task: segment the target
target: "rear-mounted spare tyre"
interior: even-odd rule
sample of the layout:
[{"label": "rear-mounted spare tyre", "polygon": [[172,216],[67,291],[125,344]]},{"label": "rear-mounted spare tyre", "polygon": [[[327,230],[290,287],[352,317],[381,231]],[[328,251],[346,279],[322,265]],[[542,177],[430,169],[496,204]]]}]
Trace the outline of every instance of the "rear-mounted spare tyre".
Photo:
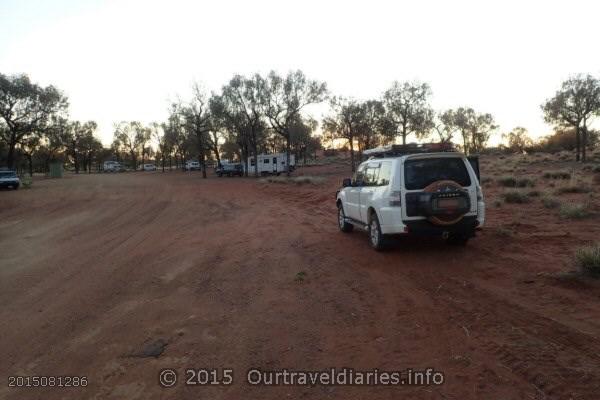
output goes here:
[{"label": "rear-mounted spare tyre", "polygon": [[421,211],[428,219],[433,224],[443,226],[457,224],[470,209],[470,199],[468,191],[464,190],[459,184],[454,181],[448,180],[442,180],[433,183],[424,188],[420,201]]}]

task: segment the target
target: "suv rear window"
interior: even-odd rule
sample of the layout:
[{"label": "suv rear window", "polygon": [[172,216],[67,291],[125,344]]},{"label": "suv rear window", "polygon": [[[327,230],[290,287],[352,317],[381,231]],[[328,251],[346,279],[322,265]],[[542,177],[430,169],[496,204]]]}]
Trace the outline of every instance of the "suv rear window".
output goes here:
[{"label": "suv rear window", "polygon": [[0,178],[14,178],[16,177],[16,173],[11,171],[0,171]]},{"label": "suv rear window", "polygon": [[423,159],[407,160],[404,165],[405,173],[405,186],[407,190],[415,190],[422,189],[434,182],[442,180],[451,180],[456,182],[463,187],[470,186],[471,182],[467,169],[464,162],[461,158],[432,158],[430,159]]}]

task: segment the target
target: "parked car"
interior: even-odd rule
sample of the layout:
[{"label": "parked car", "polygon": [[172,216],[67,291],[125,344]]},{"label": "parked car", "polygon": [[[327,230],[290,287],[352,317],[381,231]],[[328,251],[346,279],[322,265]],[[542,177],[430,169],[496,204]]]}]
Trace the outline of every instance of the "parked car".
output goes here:
[{"label": "parked car", "polygon": [[243,167],[241,163],[221,162],[215,169],[215,173],[220,177],[224,176],[224,175],[229,177],[234,176],[243,176]]},{"label": "parked car", "polygon": [[143,171],[156,171],[157,169],[156,165],[154,164],[144,164],[143,167]]},{"label": "parked car", "polygon": [[103,171],[106,172],[124,172],[125,170],[124,166],[120,163],[116,161],[105,161],[103,164]]},{"label": "parked car", "polygon": [[7,188],[18,189],[20,185],[20,180],[17,175],[15,171],[9,170],[2,170],[0,173],[0,188]]},{"label": "parked car", "polygon": [[197,161],[187,161],[185,165],[184,166],[184,170],[190,171],[199,170],[201,169],[200,163]]},{"label": "parked car", "polygon": [[468,158],[463,154],[455,151],[447,144],[422,145],[390,146],[364,151],[364,155],[370,158],[359,166],[353,178],[345,179],[336,196],[339,229],[343,232],[351,232],[355,226],[369,231],[370,245],[377,250],[384,249],[389,235],[439,235],[450,243],[464,244],[475,235],[475,231],[482,228],[485,220],[485,204],[479,180],[478,158]]}]

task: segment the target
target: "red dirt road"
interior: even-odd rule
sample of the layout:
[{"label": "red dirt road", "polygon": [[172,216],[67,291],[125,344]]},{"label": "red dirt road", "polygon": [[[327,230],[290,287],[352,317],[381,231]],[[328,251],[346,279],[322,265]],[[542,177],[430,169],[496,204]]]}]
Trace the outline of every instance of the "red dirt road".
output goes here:
[{"label": "red dirt road", "polygon": [[[31,189],[0,193],[3,204],[0,214],[0,356],[1,399],[246,399],[250,398],[437,399],[598,399],[600,391],[600,287],[594,282],[561,281],[555,274],[572,268],[570,258],[575,246],[594,238],[598,217],[568,225],[537,205],[489,207],[487,230],[463,248],[452,247],[435,240],[398,240],[392,249],[381,254],[370,250],[365,233],[344,234],[337,231],[334,197],[342,173],[334,166],[310,171],[328,177],[326,184],[298,186],[260,183],[252,179],[200,179],[199,174],[167,173],[69,176],[60,181],[38,180]],[[251,387],[246,382],[246,371],[250,368],[312,370],[336,367],[389,370],[434,368],[446,375],[442,386],[352,387],[337,386]],[[87,388],[7,388],[9,375],[87,375]],[[182,381],[186,367],[234,368],[234,384],[226,387],[186,387]],[[165,390],[158,385],[158,372],[163,368],[175,368],[181,376],[177,386]],[[161,338],[168,344],[158,358],[135,356],[145,345]],[[493,229],[522,214],[514,236],[501,236]],[[495,188],[485,192],[489,200],[495,195]]]}]

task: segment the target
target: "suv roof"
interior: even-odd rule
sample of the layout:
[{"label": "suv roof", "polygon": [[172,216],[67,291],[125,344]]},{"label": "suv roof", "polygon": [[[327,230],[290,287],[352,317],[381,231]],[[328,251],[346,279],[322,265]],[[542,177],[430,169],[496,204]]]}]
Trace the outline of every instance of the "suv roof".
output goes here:
[{"label": "suv roof", "polygon": [[413,143],[405,145],[396,145],[396,144],[369,149],[364,151],[363,155],[369,158],[380,158],[399,157],[413,154],[436,153],[446,153],[448,152],[457,153],[457,152],[452,143],[430,143],[420,144]]}]

